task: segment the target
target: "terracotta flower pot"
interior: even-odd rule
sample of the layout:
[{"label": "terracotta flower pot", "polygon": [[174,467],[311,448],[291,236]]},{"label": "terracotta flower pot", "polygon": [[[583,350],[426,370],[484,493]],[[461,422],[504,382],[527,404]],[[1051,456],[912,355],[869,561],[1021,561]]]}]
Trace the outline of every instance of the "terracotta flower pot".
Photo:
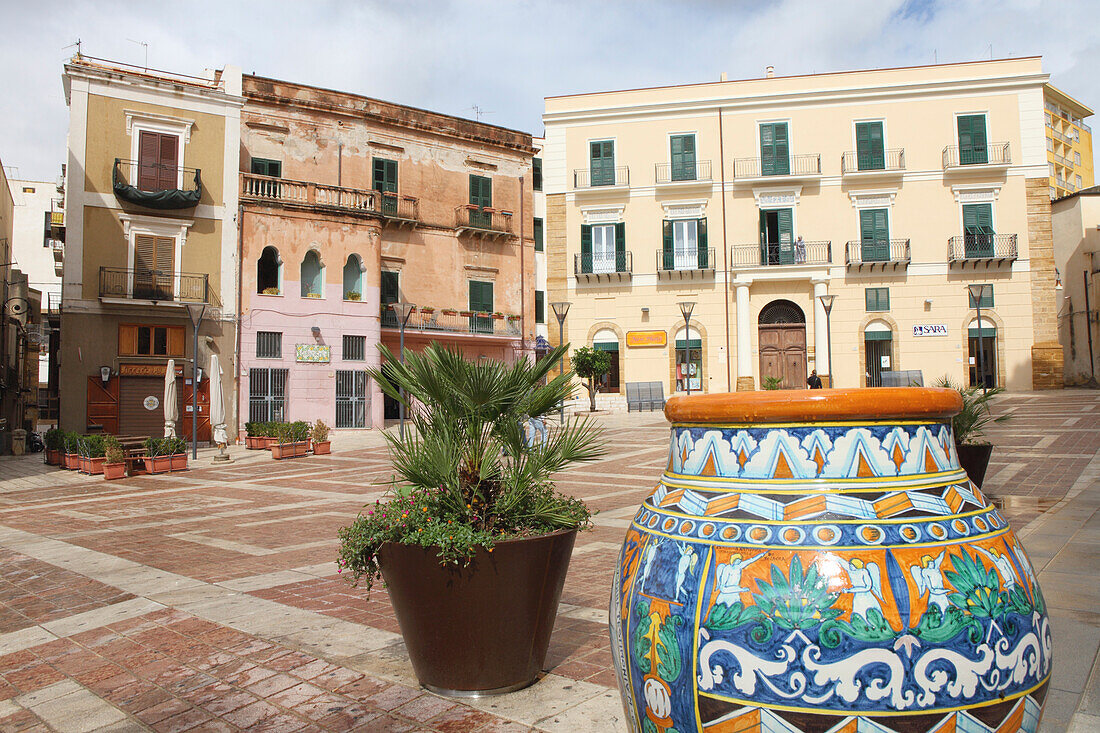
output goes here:
[{"label": "terracotta flower pot", "polygon": [[612,652],[630,730],[904,730],[914,732],[973,729],[1033,732],[1038,726],[1051,672],[1051,630],[1033,567],[1003,517],[959,467],[950,420],[962,407],[958,391],[940,389],[883,388],[789,392],[752,392],[671,398],[664,412],[672,424],[670,454],[665,472],[628,527],[614,581],[610,609]]},{"label": "terracotta flower pot", "polygon": [[264,443],[263,448],[267,450],[271,450],[273,446],[278,443],[278,438],[269,436],[263,436]]},{"label": "terracotta flower pot", "polygon": [[112,464],[106,463],[103,464],[103,475],[106,480],[115,480],[125,478],[125,463],[121,462]]},{"label": "terracotta flower pot", "polygon": [[314,455],[325,455],[330,454],[331,441],[313,442],[313,449]]},{"label": "terracotta flower pot", "polygon": [[418,681],[430,691],[447,695],[498,694],[533,684],[542,669],[576,534],[574,529],[534,538],[498,542],[492,553],[479,548],[469,566],[440,565],[437,548],[390,544],[382,546],[378,556],[384,578]]},{"label": "terracotta flower pot", "polygon": [[144,460],[147,472],[151,474],[168,473],[171,469],[171,456],[163,455],[165,456],[146,457]]},{"label": "terracotta flower pot", "polygon": [[188,455],[185,453],[180,454],[174,454],[170,456],[170,471],[176,471],[187,470]]},{"label": "terracotta flower pot", "polygon": [[267,439],[263,436],[246,436],[246,448],[250,450],[259,450],[265,448]]},{"label": "terracotta flower pot", "polygon": [[62,464],[65,469],[70,470],[79,470],[80,466],[80,458],[79,454],[73,453],[65,453],[63,456],[63,460]]},{"label": "terracotta flower pot", "polygon": [[84,471],[91,475],[101,475],[104,471],[105,457],[90,457],[84,459]]},{"label": "terracotta flower pot", "polygon": [[308,441],[299,441],[301,442],[281,443],[277,443],[271,447],[272,455],[273,459],[278,460],[308,455]]},{"label": "terracotta flower pot", "polygon": [[51,465],[56,466],[61,464],[61,452],[58,450],[45,450],[45,457],[47,465]]}]

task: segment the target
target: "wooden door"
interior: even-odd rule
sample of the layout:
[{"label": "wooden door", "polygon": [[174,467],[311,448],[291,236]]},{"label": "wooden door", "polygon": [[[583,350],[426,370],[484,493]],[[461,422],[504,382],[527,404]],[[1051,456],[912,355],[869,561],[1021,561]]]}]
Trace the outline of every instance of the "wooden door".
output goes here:
[{"label": "wooden door", "polygon": [[[202,442],[209,442],[212,437],[212,432],[210,420],[209,389],[210,383],[209,379],[204,379],[199,383],[198,398],[198,409],[199,413],[197,429],[197,441]],[[190,443],[192,434],[192,386],[186,383],[188,379],[183,379],[178,383],[181,402],[180,411],[181,420],[177,428],[177,434]]]},{"label": "wooden door", "polygon": [[806,365],[806,333],[804,324],[762,324],[759,328],[759,342],[761,387],[767,377],[779,378],[781,389],[805,389],[807,376]]},{"label": "wooden door", "polygon": [[138,299],[161,300],[173,300],[174,261],[175,239],[170,237],[159,237],[148,235],[136,235],[135,240],[133,284],[133,297]]},{"label": "wooden door", "polygon": [[138,188],[143,191],[155,192],[178,189],[178,152],[179,140],[178,136],[142,131],[139,137]]},{"label": "wooden door", "polygon": [[118,434],[119,424],[119,378],[112,378],[105,384],[99,375],[88,377],[86,404],[87,419],[85,431],[90,432],[100,432],[108,434]]}]

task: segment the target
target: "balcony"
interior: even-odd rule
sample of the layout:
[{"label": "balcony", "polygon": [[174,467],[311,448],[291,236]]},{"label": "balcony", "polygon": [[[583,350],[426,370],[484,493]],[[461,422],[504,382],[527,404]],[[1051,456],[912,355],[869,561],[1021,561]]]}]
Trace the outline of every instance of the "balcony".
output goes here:
[{"label": "balcony", "polygon": [[[198,204],[202,194],[201,169],[141,162],[116,158],[113,171],[113,189],[117,198],[127,202],[159,210],[174,210],[192,208]],[[190,188],[184,188],[189,178],[192,182]]]},{"label": "balcony", "polygon": [[65,241],[65,223],[64,216],[63,203],[55,199],[51,203],[51,210],[48,214],[47,225],[45,234],[46,238],[63,242]]},{"label": "balcony", "polygon": [[512,212],[498,210],[488,207],[481,207],[471,204],[455,207],[455,227],[457,236],[468,235],[488,239],[497,239],[512,237]]},{"label": "balcony", "polygon": [[655,181],[657,185],[663,185],[688,186],[701,183],[708,184],[712,181],[712,170],[711,161],[697,161],[693,164],[674,166],[670,163],[659,163],[655,165]]},{"label": "balcony", "polygon": [[419,198],[401,195],[390,192],[380,192],[381,212],[385,217],[385,223],[391,223],[401,227],[415,227],[419,222]]},{"label": "balcony", "polygon": [[889,266],[896,270],[899,267],[907,267],[911,260],[910,239],[891,239],[887,240],[849,241],[846,248],[846,267],[861,270],[867,266],[872,272],[875,266],[880,266],[884,270]]},{"label": "balcony", "polygon": [[255,201],[297,208],[323,209],[335,212],[375,216],[380,214],[378,203],[379,195],[377,191],[326,185],[247,173],[240,173],[240,196],[242,200]]},{"label": "balcony", "polygon": [[992,143],[984,146],[961,147],[957,145],[945,147],[942,154],[943,167],[944,171],[972,168],[982,169],[1008,167],[1011,163],[1010,146],[1008,142]]},{"label": "balcony", "polygon": [[62,297],[60,292],[47,292],[47,312],[49,316],[54,317],[60,316],[62,311]]},{"label": "balcony", "polygon": [[730,269],[736,269],[798,265],[807,265],[816,266],[831,264],[831,241],[804,241],[804,251],[796,250],[794,242],[757,243],[736,245],[731,248]]},{"label": "balcony", "polygon": [[842,175],[878,174],[902,172],[906,169],[904,148],[883,150],[881,156],[877,151],[861,154],[857,151],[845,151],[842,156]]},{"label": "balcony", "polygon": [[[405,326],[406,332],[450,333],[483,336],[519,337],[523,326],[519,316],[494,314],[464,310],[422,306],[413,310]],[[398,319],[391,306],[384,306],[381,316],[381,327],[391,329],[399,329]]]},{"label": "balcony", "polygon": [[629,169],[626,165],[621,167],[594,169],[582,169],[574,170],[574,188],[583,190],[592,189],[607,189],[624,188],[629,186]]},{"label": "balcony", "polygon": [[964,269],[967,263],[1003,264],[1010,263],[1018,258],[1017,234],[967,234],[950,238],[948,244],[948,261],[950,265],[959,265]]},{"label": "balcony", "polygon": [[785,159],[740,158],[733,161],[733,175],[735,183],[741,183],[772,179],[785,179],[816,178],[821,176],[821,154],[792,155]]},{"label": "balcony", "polygon": [[629,280],[632,276],[632,252],[618,252],[609,254],[599,253],[575,254],[574,271],[576,279],[588,282],[599,282],[605,278],[608,282]]},{"label": "balcony", "polygon": [[63,263],[64,257],[64,242],[57,240],[51,240],[50,245],[55,265]]},{"label": "balcony", "polygon": [[121,268],[99,267],[99,298],[172,304],[203,303],[217,307],[221,304],[210,288],[208,275],[204,273],[177,273],[158,271],[149,271]]},{"label": "balcony", "polygon": [[715,268],[715,249],[678,248],[672,250],[658,249],[656,253],[657,273],[659,278],[664,277],[672,278],[677,275],[679,279],[701,277],[714,274]]},{"label": "balcony", "polygon": [[1068,145],[1072,145],[1074,141],[1071,137],[1053,128],[1048,128],[1054,138]]}]

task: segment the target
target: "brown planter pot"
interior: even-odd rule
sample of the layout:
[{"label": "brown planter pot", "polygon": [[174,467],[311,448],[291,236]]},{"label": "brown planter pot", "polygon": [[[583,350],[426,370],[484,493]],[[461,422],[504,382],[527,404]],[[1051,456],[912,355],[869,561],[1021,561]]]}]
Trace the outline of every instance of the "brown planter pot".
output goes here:
[{"label": "brown planter pot", "polygon": [[105,457],[91,457],[83,459],[84,465],[83,471],[91,475],[99,475],[103,474],[104,470]]},{"label": "brown planter pot", "polygon": [[956,450],[961,467],[965,470],[972,482],[980,489],[982,486],[993,448],[992,444],[962,444],[956,443]]},{"label": "brown planter pot", "polygon": [[104,463],[102,472],[106,480],[115,480],[125,478],[125,463],[116,463],[112,464]]},{"label": "brown planter pot", "polygon": [[260,450],[265,448],[267,439],[263,436],[248,436],[246,439],[246,448],[250,450]]},{"label": "brown planter pot", "polygon": [[154,457],[146,457],[144,460],[147,472],[151,474],[168,473],[171,469],[171,456],[158,456]]},{"label": "brown planter pot", "polygon": [[187,463],[188,457],[186,453],[182,454],[174,454],[169,456],[170,462],[170,470],[173,471],[187,470]]},{"label": "brown planter pot", "polygon": [[67,453],[63,455],[63,460],[62,464],[65,469],[70,470],[79,470],[80,466],[80,458],[79,454],[71,454]]},{"label": "brown planter pot", "polygon": [[315,455],[326,455],[331,453],[331,441],[313,442],[313,451]]},{"label": "brown planter pot", "polygon": [[282,444],[276,444],[271,447],[272,457],[277,460],[308,455],[308,441],[295,442]]},{"label": "brown planter pot", "polygon": [[61,464],[61,452],[57,450],[45,450],[45,457],[47,465],[52,465],[57,466]]},{"label": "brown planter pot", "polygon": [[274,445],[278,444],[278,438],[265,436],[263,439],[264,443],[263,448],[267,450],[271,450]]},{"label": "brown planter pot", "polygon": [[439,564],[438,548],[393,544],[383,545],[378,554],[381,569],[417,678],[424,687],[440,695],[467,696],[504,693],[535,683],[543,666],[577,530],[566,530],[539,537],[498,542],[492,553],[479,547],[468,567]]}]

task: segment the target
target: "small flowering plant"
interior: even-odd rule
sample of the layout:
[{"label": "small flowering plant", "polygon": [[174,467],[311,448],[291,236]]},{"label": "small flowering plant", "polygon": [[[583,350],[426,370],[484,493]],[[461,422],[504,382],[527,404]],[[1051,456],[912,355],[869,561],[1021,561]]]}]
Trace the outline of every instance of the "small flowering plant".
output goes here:
[{"label": "small flowering plant", "polygon": [[548,380],[548,374],[568,347],[560,347],[536,363],[520,360],[511,365],[491,360],[469,361],[457,351],[433,344],[419,354],[407,352],[404,365],[382,345],[385,368],[369,370],[383,392],[405,403],[412,427],[403,438],[385,433],[397,477],[385,498],[365,507],[352,524],[340,530],[339,570],[349,572],[349,581],[370,587],[381,578],[378,551],[386,543],[415,544],[435,549],[442,564],[468,564],[479,547],[491,552],[496,541],[548,534],[562,529],[583,529],[590,526],[591,514],[584,502],[557,492],[549,476],[574,462],[594,460],[605,453],[600,429],[586,418],[577,418],[541,441],[526,440],[526,421],[553,412],[572,391],[570,372]]}]

